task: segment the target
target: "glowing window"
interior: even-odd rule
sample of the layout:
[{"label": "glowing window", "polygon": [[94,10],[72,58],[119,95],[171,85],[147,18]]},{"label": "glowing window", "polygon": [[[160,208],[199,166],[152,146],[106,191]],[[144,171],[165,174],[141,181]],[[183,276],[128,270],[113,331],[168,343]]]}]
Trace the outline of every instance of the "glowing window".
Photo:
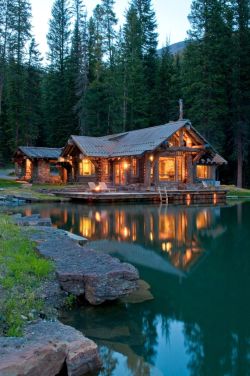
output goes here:
[{"label": "glowing window", "polygon": [[94,175],[95,173],[95,167],[91,161],[87,159],[83,159],[79,164],[79,173],[81,176],[85,176]]},{"label": "glowing window", "polygon": [[197,165],[196,168],[196,174],[197,178],[204,179],[208,179],[209,177],[209,167],[204,165]]},{"label": "glowing window", "polygon": [[132,175],[134,176],[138,176],[138,162],[136,158],[133,158],[132,161]]},{"label": "glowing window", "polygon": [[167,180],[168,181],[174,181],[175,179],[175,158],[169,158],[161,157],[159,161],[159,177],[161,181]]}]

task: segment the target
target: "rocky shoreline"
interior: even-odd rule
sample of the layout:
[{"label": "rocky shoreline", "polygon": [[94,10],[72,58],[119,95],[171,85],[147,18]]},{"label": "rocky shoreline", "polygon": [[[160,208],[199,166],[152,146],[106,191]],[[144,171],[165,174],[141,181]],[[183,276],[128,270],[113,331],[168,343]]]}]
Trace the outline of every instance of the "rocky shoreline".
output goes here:
[{"label": "rocky shoreline", "polygon": [[[64,301],[65,295],[70,294],[93,305],[125,297],[138,289],[139,279],[138,271],[132,265],[122,262],[111,256],[87,249],[83,246],[85,239],[52,227],[50,218],[41,218],[37,214],[26,218],[16,214],[13,219],[17,226],[21,226],[27,237],[36,244],[36,250],[42,256],[53,261],[55,269],[54,280],[49,281],[48,285],[42,287],[41,297],[45,301],[45,305],[56,311]],[[55,376],[66,366],[68,376],[81,376],[88,372],[100,368],[100,361],[96,344],[88,339],[81,333],[70,327],[65,326],[55,319],[51,321],[39,321],[26,324],[24,338],[14,338],[0,337],[0,376],[16,376],[20,375],[27,376],[38,375]]]},{"label": "rocky shoreline", "polygon": [[0,338],[0,376],[54,376],[59,374],[63,367],[66,367],[68,376],[80,376],[86,374],[87,372],[94,371],[101,367],[97,346],[94,342],[83,336],[80,332],[69,326],[63,325],[57,320],[49,322],[40,321],[26,326],[23,338],[12,338],[4,337]]}]

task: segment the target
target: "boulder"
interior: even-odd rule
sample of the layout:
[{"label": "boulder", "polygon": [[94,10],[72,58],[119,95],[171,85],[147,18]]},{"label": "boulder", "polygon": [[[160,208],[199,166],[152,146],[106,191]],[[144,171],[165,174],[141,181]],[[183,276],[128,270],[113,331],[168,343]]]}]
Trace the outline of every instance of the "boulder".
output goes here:
[{"label": "boulder", "polygon": [[103,253],[82,247],[73,240],[65,236],[64,231],[52,228],[44,227],[37,227],[38,231],[28,235],[34,241],[38,242],[37,249],[41,255],[54,261],[56,274],[60,285],[62,289],[79,297],[82,296],[90,303],[94,305],[100,304],[106,301],[114,300],[128,295],[138,289],[139,273],[135,267],[127,263],[123,263],[118,259]]},{"label": "boulder", "polygon": [[92,341],[83,336],[80,332],[71,327],[64,325],[58,321],[51,322],[39,321],[37,323],[29,325],[26,328],[24,337],[19,339],[15,338],[0,338],[0,376],[32,376],[36,375],[43,376],[54,376],[58,374],[62,368],[66,365],[68,376],[80,376],[92,371],[97,370],[101,365],[96,344]]}]

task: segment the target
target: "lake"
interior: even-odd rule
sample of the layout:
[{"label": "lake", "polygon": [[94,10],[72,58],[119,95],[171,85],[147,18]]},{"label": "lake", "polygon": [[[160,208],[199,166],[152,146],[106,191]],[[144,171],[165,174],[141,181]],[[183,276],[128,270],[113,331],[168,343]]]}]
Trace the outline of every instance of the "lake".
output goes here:
[{"label": "lake", "polygon": [[138,268],[141,278],[150,285],[150,292],[145,295],[154,299],[137,303],[127,300],[103,305],[96,307],[84,306],[63,314],[62,321],[73,326],[95,341],[99,345],[104,367],[97,375],[116,376],[145,376],[149,375],[184,376],[250,375],[250,202],[225,206],[203,206],[199,207],[140,205],[114,205],[92,206],[69,204],[49,204],[25,206],[23,212],[27,215],[39,213],[43,216],[51,216],[54,226],[68,230],[86,237],[90,240],[88,246],[100,251],[109,253],[133,264]]}]

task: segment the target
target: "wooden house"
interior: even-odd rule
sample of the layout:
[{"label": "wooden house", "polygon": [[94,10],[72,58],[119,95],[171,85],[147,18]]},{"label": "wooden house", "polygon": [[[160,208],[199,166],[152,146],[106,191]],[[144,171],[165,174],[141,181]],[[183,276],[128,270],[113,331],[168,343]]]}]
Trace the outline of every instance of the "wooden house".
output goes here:
[{"label": "wooden house", "polygon": [[66,178],[62,166],[58,164],[58,159],[61,153],[62,149],[58,148],[31,147],[19,147],[14,156],[15,168],[17,177],[21,180],[30,182],[45,183],[54,183],[54,184],[63,182]]},{"label": "wooden house", "polygon": [[71,136],[58,161],[67,171],[67,180],[73,182],[105,182],[112,185],[121,186],[133,184],[140,184],[146,187],[164,185],[175,188],[181,188],[185,186],[203,182],[205,184],[216,185],[217,179],[216,171],[218,166],[227,163],[225,159],[221,157],[203,136],[194,128],[189,120],[181,120],[166,124],[103,137]]}]

